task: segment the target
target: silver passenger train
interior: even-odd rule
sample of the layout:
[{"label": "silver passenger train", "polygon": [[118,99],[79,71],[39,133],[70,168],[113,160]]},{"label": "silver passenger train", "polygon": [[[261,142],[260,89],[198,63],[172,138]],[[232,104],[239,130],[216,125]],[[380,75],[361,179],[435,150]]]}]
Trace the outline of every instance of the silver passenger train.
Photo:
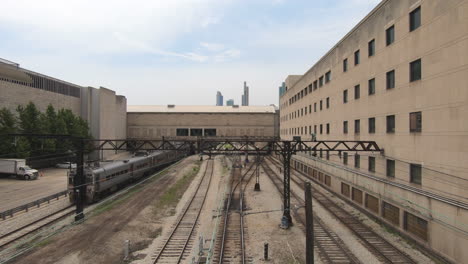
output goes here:
[{"label": "silver passenger train", "polygon": [[[186,151],[155,151],[150,153],[144,152],[139,152],[131,158],[123,160],[108,162],[101,162],[93,164],[90,164],[84,168],[84,174],[86,178],[86,202],[89,203],[100,200],[102,196],[108,193],[116,191],[124,185],[129,182],[135,181],[152,173],[156,170],[164,166],[174,162],[186,156]],[[73,178],[75,174],[74,172],[69,174],[69,184],[68,189],[71,202],[74,202],[73,187]]]}]

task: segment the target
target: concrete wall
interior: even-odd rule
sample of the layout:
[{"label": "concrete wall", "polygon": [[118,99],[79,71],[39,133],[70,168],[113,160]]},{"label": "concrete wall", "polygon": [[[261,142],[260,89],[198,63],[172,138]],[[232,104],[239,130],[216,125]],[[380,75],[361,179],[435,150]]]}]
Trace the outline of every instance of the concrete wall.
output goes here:
[{"label": "concrete wall", "polygon": [[158,138],[162,136],[176,136],[176,128],[217,128],[217,136],[274,136],[275,132],[274,123],[275,125],[275,113],[133,113],[129,112],[127,115],[127,120],[128,136],[131,138]]},{"label": "concrete wall", "polygon": [[[468,247],[468,227],[462,224],[467,222],[468,191],[468,123],[466,118],[468,114],[468,0],[453,0],[413,1],[385,1],[351,32],[300,78],[287,78],[286,83],[288,90],[280,99],[280,129],[282,138],[289,139],[296,135],[307,138],[317,125],[317,139],[322,140],[338,139],[351,140],[374,140],[385,150],[384,154],[376,153],[363,154],[360,159],[360,168],[354,168],[354,153],[349,153],[348,165],[343,165],[343,160],[336,156],[331,156],[328,162],[346,167],[342,168],[301,158],[305,162],[313,167],[319,167],[331,175],[335,191],[339,191],[340,182],[348,182],[353,186],[375,194],[382,200],[387,200],[429,222],[429,236],[427,241],[414,237],[418,241],[456,262],[464,262],[468,257],[463,249]],[[422,59],[422,80],[409,82],[409,63],[417,59]],[[418,111],[422,112],[422,131],[416,133],[409,130],[409,113]],[[409,12],[421,6],[421,27],[409,33]],[[410,164],[422,164],[422,184],[417,184],[410,182]],[[330,70],[332,80],[309,93],[309,86]],[[393,24],[395,28],[395,42],[388,46],[385,42],[385,30]],[[387,115],[396,115],[395,133],[386,133],[386,119]],[[386,159],[396,160],[395,177],[386,177]],[[395,69],[395,88],[386,89],[386,73]],[[376,92],[372,95],[368,95],[368,80],[375,78]],[[371,172],[368,168],[369,156],[376,157],[376,172]],[[368,42],[375,38],[375,55],[368,57]],[[369,118],[376,118],[375,133],[368,133]],[[354,65],[354,53],[360,49],[360,65]],[[354,88],[360,84],[360,99],[354,99]],[[360,120],[360,133],[354,133],[354,120]],[[290,104],[290,99],[302,91],[303,95],[294,103]],[[348,103],[343,102],[343,90],[348,90]],[[343,133],[343,121],[348,121],[348,134]],[[348,71],[343,71],[343,59],[348,59]],[[403,184],[413,190],[406,189],[389,183]],[[450,199],[460,202],[461,206],[450,204]],[[326,133],[326,124],[330,125],[330,134]],[[330,101],[330,107],[326,108],[327,97]],[[372,178],[361,176],[364,172]],[[318,131],[321,124],[324,132]],[[429,195],[420,195],[421,190]],[[316,103],[318,111],[313,111]],[[443,199],[434,199],[433,195]],[[320,101],[323,106],[320,111]]]},{"label": "concrete wall", "polygon": [[[88,118],[91,128],[92,136],[97,139],[126,139],[126,107],[127,105],[125,96],[116,95],[115,91],[102,87],[98,89],[90,87],[84,88],[86,96],[83,99],[82,112]],[[104,158],[116,153],[114,151],[108,150],[98,153],[94,153],[89,157],[93,159]]]},{"label": "concrete wall", "polygon": [[18,105],[26,106],[29,102],[33,102],[37,106],[40,111],[45,111],[48,105],[52,104],[56,110],[64,108],[72,110],[74,114],[79,115],[81,114],[81,103],[80,98],[65,95],[21,85],[0,80],[0,107],[6,107],[15,113]]}]

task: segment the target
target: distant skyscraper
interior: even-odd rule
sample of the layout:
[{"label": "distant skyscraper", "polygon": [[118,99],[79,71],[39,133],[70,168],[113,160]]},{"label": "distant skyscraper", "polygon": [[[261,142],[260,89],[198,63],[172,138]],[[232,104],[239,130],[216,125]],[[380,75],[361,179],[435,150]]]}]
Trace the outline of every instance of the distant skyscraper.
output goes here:
[{"label": "distant skyscraper", "polygon": [[226,101],[226,105],[229,106],[233,106],[234,104],[234,100],[232,99],[230,99]]},{"label": "distant skyscraper", "polygon": [[223,106],[223,96],[221,92],[219,91],[217,91],[216,98],[216,106]]},{"label": "distant skyscraper", "polygon": [[249,104],[249,87],[247,86],[245,80],[244,82],[244,93],[241,98],[242,100],[242,106],[248,106]]}]

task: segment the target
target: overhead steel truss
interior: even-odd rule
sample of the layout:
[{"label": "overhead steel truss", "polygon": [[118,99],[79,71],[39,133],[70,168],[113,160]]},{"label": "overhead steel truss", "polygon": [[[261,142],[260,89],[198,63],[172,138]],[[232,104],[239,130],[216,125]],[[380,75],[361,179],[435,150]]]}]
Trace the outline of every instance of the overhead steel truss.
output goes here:
[{"label": "overhead steel truss", "polygon": [[43,138],[52,138],[67,139],[77,141],[77,172],[74,180],[75,188],[75,194],[77,198],[77,214],[76,219],[80,219],[84,218],[83,209],[84,196],[86,191],[83,170],[84,159],[83,157],[84,147],[88,150],[97,150],[134,151],[145,150],[158,151],[167,150],[186,151],[192,154],[196,153],[210,155],[234,154],[261,155],[268,155],[274,153],[281,156],[283,161],[283,182],[284,186],[282,228],[288,228],[292,223],[292,219],[290,213],[290,167],[291,157],[299,152],[315,152],[320,151],[347,152],[380,152],[382,151],[375,141],[321,140],[304,141],[299,139],[295,140],[282,140],[276,137],[199,137],[195,138],[183,137],[163,137],[159,139],[86,139],[73,137],[65,135],[12,134],[11,136],[25,136]]}]

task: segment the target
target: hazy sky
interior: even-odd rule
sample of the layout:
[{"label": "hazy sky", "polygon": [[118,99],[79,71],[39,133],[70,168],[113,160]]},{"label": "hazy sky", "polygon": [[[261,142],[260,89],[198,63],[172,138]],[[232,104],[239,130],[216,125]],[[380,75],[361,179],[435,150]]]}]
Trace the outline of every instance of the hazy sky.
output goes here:
[{"label": "hazy sky", "polygon": [[0,25],[0,57],[19,63],[21,67],[84,86],[106,87],[126,96],[129,104],[176,104],[215,105],[216,90],[222,91],[225,100],[232,98],[239,104],[244,80],[250,87],[250,105],[278,104],[278,87],[288,74],[303,74],[372,9],[378,4],[378,0],[217,0],[1,0]]}]

